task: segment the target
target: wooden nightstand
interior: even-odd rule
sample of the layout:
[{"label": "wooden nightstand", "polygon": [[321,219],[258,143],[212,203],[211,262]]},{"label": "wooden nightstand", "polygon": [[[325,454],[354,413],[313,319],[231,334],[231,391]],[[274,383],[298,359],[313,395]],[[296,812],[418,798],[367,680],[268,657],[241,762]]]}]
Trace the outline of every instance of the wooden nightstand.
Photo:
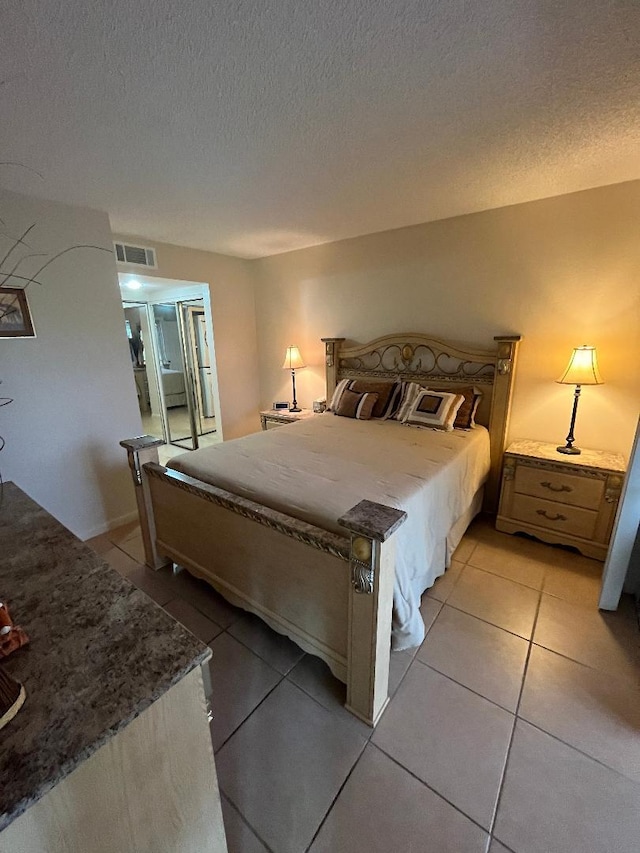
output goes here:
[{"label": "wooden nightstand", "polygon": [[303,409],[299,412],[294,413],[286,409],[273,409],[260,412],[261,424],[263,430],[265,430],[294,422],[311,417],[315,414],[312,410],[307,409]]},{"label": "wooden nightstand", "polygon": [[572,545],[586,556],[601,560],[605,559],[626,468],[622,454],[585,450],[578,456],[565,456],[557,452],[555,445],[531,440],[514,442],[505,452],[500,502],[496,526],[498,530],[511,533],[526,532],[548,543]]}]

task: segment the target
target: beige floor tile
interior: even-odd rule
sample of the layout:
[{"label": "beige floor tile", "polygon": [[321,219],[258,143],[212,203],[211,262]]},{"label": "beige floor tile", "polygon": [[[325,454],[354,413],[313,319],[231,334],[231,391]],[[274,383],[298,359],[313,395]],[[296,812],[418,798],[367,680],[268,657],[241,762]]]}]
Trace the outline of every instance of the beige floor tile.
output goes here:
[{"label": "beige floor tile", "polygon": [[445,605],[425,641],[418,652],[418,659],[510,711],[515,712],[523,677],[529,642],[502,629]]},{"label": "beige floor tile", "polygon": [[527,639],[530,639],[534,624],[538,604],[539,592],[512,581],[467,565],[447,602],[451,606],[459,609]]},{"label": "beige floor tile", "polygon": [[519,715],[530,722],[635,781],[640,783],[640,689],[634,689],[625,680],[605,675],[591,668],[567,659],[545,649],[534,646],[530,657]]},{"label": "beige floor tile", "polygon": [[208,643],[215,637],[221,633],[223,629],[187,602],[179,598],[170,601],[164,605],[164,609],[204,643]]},{"label": "beige floor tile", "polygon": [[563,565],[556,566],[547,573],[544,584],[543,591],[548,594],[576,604],[597,608],[601,590],[603,563],[578,557],[573,565],[567,562]]},{"label": "beige floor tile", "polygon": [[476,517],[468,529],[465,535],[479,542],[484,542],[498,545],[507,543],[508,548],[508,541],[513,538],[511,534],[504,533],[495,529],[495,516],[489,515],[483,513]]},{"label": "beige floor tile", "polygon": [[279,853],[302,853],[311,842],[320,824],[367,742],[341,721],[285,678],[216,755],[219,783],[224,792],[267,846]]},{"label": "beige floor tile", "polygon": [[121,526],[110,531],[106,534],[113,543],[117,545],[122,541],[136,532],[140,530],[139,521],[135,520],[136,521],[129,522]]},{"label": "beige floor tile", "polygon": [[425,627],[425,634],[428,634],[443,606],[439,600],[433,599],[423,596],[420,607],[420,611],[422,616]]},{"label": "beige floor tile", "polygon": [[118,547],[111,545],[110,549],[102,552],[100,556],[113,568],[123,576],[127,576],[140,565],[137,561],[124,552]]},{"label": "beige floor tile", "polygon": [[374,732],[373,742],[401,764],[482,826],[489,828],[492,820],[514,719],[509,713],[415,660]]},{"label": "beige floor tile", "polygon": [[119,543],[118,547],[134,560],[141,564],[145,564],[145,556],[142,535],[138,530],[130,536],[124,539]]},{"label": "beige floor tile", "polygon": [[105,533],[85,540],[85,544],[98,554],[103,554],[113,548],[113,542],[109,539],[108,534]]},{"label": "beige floor tile", "polygon": [[640,786],[522,721],[518,721],[510,754],[494,832],[495,836],[518,853],[605,853],[637,853],[640,834]]},{"label": "beige floor tile", "polygon": [[473,538],[469,535],[465,535],[452,555],[452,560],[465,564],[469,559],[477,545],[477,540]]},{"label": "beige floor tile", "polygon": [[453,590],[461,575],[464,564],[453,559],[450,567],[446,570],[444,574],[436,580],[433,586],[426,591],[425,596],[439,601],[445,603]]},{"label": "beige floor tile", "polygon": [[389,853],[393,851],[433,851],[439,853],[485,853],[488,836],[480,828],[376,748],[369,744],[337,799],[311,848],[309,853]]},{"label": "beige floor tile", "polygon": [[286,675],[304,655],[304,651],[287,637],[273,630],[269,626],[256,616],[250,613],[246,613],[228,628],[228,632],[281,674]]},{"label": "beige floor tile", "polygon": [[188,602],[217,624],[226,629],[241,617],[246,612],[226,601],[210,584],[190,574],[187,570],[183,569],[177,573],[173,573],[170,569],[162,570],[167,576],[176,591],[176,595]]},{"label": "beige floor tile", "polygon": [[209,665],[212,686],[211,703],[213,718],[211,725],[212,739],[215,751],[219,748],[279,682],[282,676],[235,639],[224,633],[217,637],[210,645],[213,655]]},{"label": "beige floor tile", "polygon": [[389,696],[392,697],[395,693],[411,664],[415,658],[418,648],[397,652],[391,651],[389,674]]},{"label": "beige floor tile", "polygon": [[517,537],[511,537],[513,541],[507,549],[504,545],[500,547],[480,541],[469,560],[469,565],[496,574],[537,590],[541,590],[548,565],[544,553],[538,553],[537,548],[545,549],[545,546],[537,543],[530,543],[525,541],[523,545]]},{"label": "beige floor tile", "polygon": [[172,587],[168,579],[164,574],[135,563],[133,568],[127,571],[125,576],[137,587],[160,605],[163,606],[169,601],[175,598],[175,591]]},{"label": "beige floor tile", "polygon": [[599,611],[593,607],[579,606],[551,596],[543,594],[534,636],[535,643],[572,659],[608,673],[617,674],[628,678],[630,682],[637,685],[640,674],[640,635],[635,621],[615,612],[611,613]]},{"label": "beige floor tile", "polygon": [[267,849],[253,832],[230,802],[223,795],[221,799],[223,816],[227,845],[227,853],[268,853]]},{"label": "beige floor tile", "polygon": [[339,718],[347,726],[362,737],[368,739],[373,730],[344,707],[346,700],[346,685],[333,676],[327,664],[318,657],[306,654],[292,670],[287,677],[302,690]]}]

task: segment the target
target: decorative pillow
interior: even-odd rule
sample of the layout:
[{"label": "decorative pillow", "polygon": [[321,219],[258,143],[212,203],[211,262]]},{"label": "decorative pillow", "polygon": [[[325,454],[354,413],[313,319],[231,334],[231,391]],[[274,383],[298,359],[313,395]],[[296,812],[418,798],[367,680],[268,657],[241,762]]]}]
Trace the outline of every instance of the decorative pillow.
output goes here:
[{"label": "decorative pillow", "polygon": [[349,389],[357,393],[374,393],[379,396],[373,411],[372,418],[379,419],[386,419],[390,417],[397,403],[397,399],[401,389],[400,383],[394,381],[386,380],[363,379],[357,378],[352,380],[348,386]]},{"label": "decorative pillow", "polygon": [[345,387],[342,393],[337,407],[334,411],[335,415],[363,420],[367,420],[371,419],[373,410],[378,400],[378,394],[374,393],[357,393]]},{"label": "decorative pillow", "polygon": [[483,393],[481,389],[470,386],[460,387],[439,388],[434,390],[446,393],[460,395],[464,396],[464,401],[458,411],[453,425],[455,429],[466,429],[475,428],[475,415]]},{"label": "decorative pillow", "polygon": [[404,417],[402,422],[409,425],[421,427],[426,427],[439,430],[452,431],[456,415],[464,400],[464,396],[438,391],[433,391],[426,389],[421,389],[411,404],[408,414]]},{"label": "decorative pillow", "polygon": [[401,422],[407,416],[416,397],[419,392],[424,389],[417,382],[403,381],[401,384],[401,389],[400,400],[395,415],[392,416]]},{"label": "decorative pillow", "polygon": [[341,379],[337,384],[331,399],[328,409],[329,411],[333,411],[335,412],[339,404],[342,395],[344,391],[349,385],[352,380],[348,379]]}]

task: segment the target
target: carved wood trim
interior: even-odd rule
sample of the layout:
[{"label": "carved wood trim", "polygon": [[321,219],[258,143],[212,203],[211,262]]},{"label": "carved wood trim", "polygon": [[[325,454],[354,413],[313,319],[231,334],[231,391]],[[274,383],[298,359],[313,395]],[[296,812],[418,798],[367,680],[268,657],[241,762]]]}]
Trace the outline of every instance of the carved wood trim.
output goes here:
[{"label": "carved wood trim", "polygon": [[215,504],[303,543],[347,562],[350,560],[350,541],[345,537],[323,530],[308,523],[263,506],[214,486],[203,483],[179,472],[173,471],[155,463],[146,463],[143,468],[149,477],[170,481],[172,486]]}]

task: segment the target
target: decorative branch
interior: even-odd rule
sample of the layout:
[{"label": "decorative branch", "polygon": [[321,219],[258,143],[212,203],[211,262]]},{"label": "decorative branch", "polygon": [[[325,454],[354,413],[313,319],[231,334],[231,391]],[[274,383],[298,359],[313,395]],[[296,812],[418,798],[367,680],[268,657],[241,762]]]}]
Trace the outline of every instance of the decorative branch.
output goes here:
[{"label": "decorative branch", "polygon": [[23,232],[20,238],[16,238],[14,243],[5,255],[0,262],[0,270],[6,262],[10,256],[17,248],[21,244],[25,245],[29,248],[32,248],[24,242],[24,239],[35,226],[36,223],[33,223]]},{"label": "decorative branch", "polygon": [[25,255],[18,260],[10,272],[5,275],[5,277],[0,284],[0,287],[5,285],[8,280],[12,277],[16,277],[16,271],[23,261],[29,258],[46,256],[46,253],[31,253],[26,255]]}]

